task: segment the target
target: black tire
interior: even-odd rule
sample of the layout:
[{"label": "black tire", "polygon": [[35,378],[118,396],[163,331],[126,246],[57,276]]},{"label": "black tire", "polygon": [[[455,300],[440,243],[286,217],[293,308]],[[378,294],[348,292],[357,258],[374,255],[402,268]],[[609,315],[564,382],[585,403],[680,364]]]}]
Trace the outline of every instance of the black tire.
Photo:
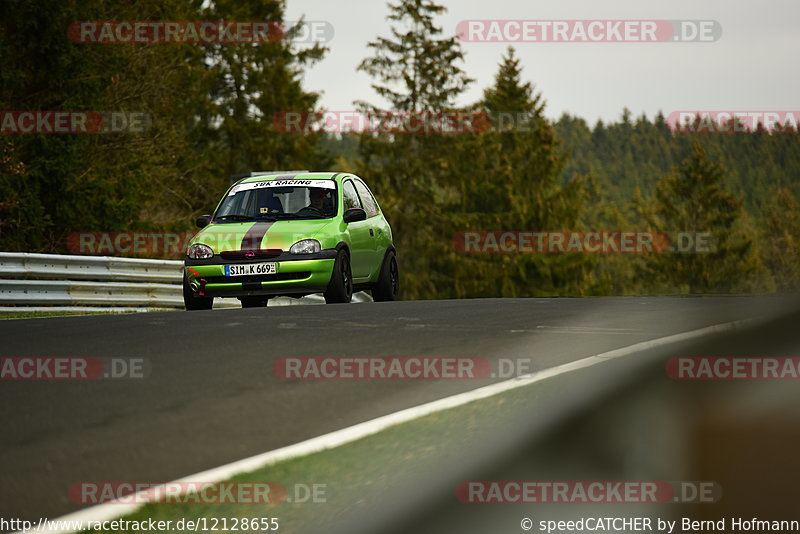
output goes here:
[{"label": "black tire", "polygon": [[393,251],[389,251],[386,255],[383,262],[377,283],[372,289],[373,299],[378,302],[385,301],[394,301],[399,299],[399,273],[397,265],[396,256]]},{"label": "black tire", "polygon": [[242,308],[248,308],[267,307],[270,297],[266,296],[247,296],[245,297],[240,297],[239,299],[242,305]]},{"label": "black tire", "polygon": [[336,258],[328,287],[324,293],[325,302],[329,304],[336,303],[348,303],[352,300],[353,287],[351,267],[348,253],[344,250],[340,250]]},{"label": "black tire", "polygon": [[201,297],[197,296],[189,285],[186,277],[184,274],[183,283],[183,297],[186,311],[212,310],[214,297]]}]

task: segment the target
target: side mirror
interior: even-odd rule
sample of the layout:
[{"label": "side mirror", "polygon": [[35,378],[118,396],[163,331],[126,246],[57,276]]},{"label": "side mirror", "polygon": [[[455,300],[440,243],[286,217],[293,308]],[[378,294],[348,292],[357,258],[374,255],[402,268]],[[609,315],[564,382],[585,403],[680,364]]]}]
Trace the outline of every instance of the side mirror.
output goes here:
[{"label": "side mirror", "polygon": [[195,222],[197,227],[202,228],[208,226],[210,222],[211,216],[210,214],[206,214],[198,217],[197,218]]},{"label": "side mirror", "polygon": [[343,222],[348,223],[362,221],[366,219],[366,213],[363,209],[359,208],[353,208],[346,210],[343,216]]}]

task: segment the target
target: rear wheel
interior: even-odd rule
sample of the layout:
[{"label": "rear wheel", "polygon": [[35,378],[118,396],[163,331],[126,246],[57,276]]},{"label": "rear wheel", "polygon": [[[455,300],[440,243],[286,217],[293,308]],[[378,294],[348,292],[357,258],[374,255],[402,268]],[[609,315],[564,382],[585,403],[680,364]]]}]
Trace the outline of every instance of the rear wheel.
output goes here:
[{"label": "rear wheel", "polygon": [[186,275],[184,275],[183,282],[183,297],[186,311],[211,310],[213,306],[213,297],[203,297],[197,296],[189,284]]},{"label": "rear wheel", "polygon": [[344,250],[340,250],[335,261],[330,281],[324,295],[326,303],[349,303],[352,298],[353,286],[349,255]]},{"label": "rear wheel", "polygon": [[398,300],[399,288],[399,274],[396,257],[395,253],[391,251],[386,254],[377,283],[372,290],[373,297],[375,301],[391,301]]},{"label": "rear wheel", "polygon": [[246,308],[267,307],[268,303],[270,297],[260,296],[249,296],[245,297],[240,297],[239,299],[242,305],[242,308]]}]

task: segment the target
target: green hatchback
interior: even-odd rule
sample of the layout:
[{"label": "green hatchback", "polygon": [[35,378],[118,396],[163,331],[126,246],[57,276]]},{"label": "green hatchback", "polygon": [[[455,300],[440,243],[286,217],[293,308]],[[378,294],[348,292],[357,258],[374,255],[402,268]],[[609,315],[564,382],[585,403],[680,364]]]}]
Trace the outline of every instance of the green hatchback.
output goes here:
[{"label": "green hatchback", "polygon": [[244,307],[266,306],[270,297],[282,295],[295,297],[322,292],[327,303],[349,303],[354,290],[371,290],[375,301],[389,301],[398,299],[399,277],[391,229],[372,193],[363,180],[353,174],[300,172],[277,174],[255,173],[234,183],[224,195],[213,214],[198,217],[196,223],[202,230],[190,241],[185,262],[183,289],[186,310],[211,310],[214,297],[237,297]]}]

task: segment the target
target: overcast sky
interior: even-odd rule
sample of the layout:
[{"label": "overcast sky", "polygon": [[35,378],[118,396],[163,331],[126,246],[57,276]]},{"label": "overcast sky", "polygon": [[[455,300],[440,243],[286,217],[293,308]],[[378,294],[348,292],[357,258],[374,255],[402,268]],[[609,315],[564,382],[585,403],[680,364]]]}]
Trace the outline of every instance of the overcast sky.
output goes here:
[{"label": "overcast sky", "polygon": [[[447,36],[453,35],[460,20],[490,19],[554,20],[581,19],[716,20],[722,27],[721,39],[708,43],[550,43],[522,42],[514,45],[522,62],[524,78],[534,83],[547,102],[546,114],[554,118],[567,111],[590,120],[616,120],[626,105],[635,114],[686,110],[800,110],[800,0],[766,0],[761,2],[738,0],[439,0],[449,11],[436,20]],[[370,87],[371,78],[354,69],[368,52],[367,43],[380,35],[388,35],[387,3],[381,0],[288,0],[286,20],[296,20],[299,16],[331,23],[335,31],[327,56],[305,74],[305,88],[323,92],[322,106],[329,110],[352,110],[354,99],[385,105]],[[500,43],[464,42],[465,62],[462,66],[476,81],[457,104],[473,103],[493,81],[497,65],[508,44]]]}]

